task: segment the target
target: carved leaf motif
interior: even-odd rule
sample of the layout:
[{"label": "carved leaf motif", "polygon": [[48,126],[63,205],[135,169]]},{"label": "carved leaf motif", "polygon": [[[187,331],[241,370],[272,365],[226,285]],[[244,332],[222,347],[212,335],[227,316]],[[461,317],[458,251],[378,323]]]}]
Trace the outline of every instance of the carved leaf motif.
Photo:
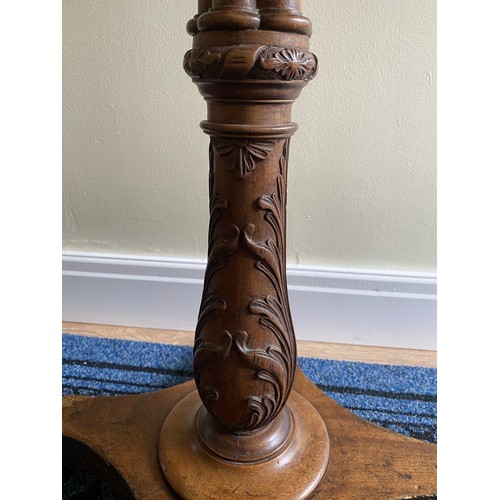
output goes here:
[{"label": "carved leaf motif", "polygon": [[198,384],[197,386],[200,396],[200,397],[203,402],[204,406],[208,409],[210,413],[214,413],[214,403],[220,398],[218,390],[215,387],[207,385],[202,384]]},{"label": "carved leaf motif", "polygon": [[215,150],[218,156],[225,157],[229,169],[239,178],[243,178],[250,173],[254,171],[258,163],[268,158],[271,152],[275,148],[276,141],[238,140],[212,139]]},{"label": "carved leaf motif", "polygon": [[281,172],[277,178],[277,190],[270,195],[263,195],[258,198],[257,202],[257,206],[265,212],[264,218],[271,228],[273,233],[274,238],[269,238],[263,242],[259,242],[254,239],[255,227],[252,223],[243,228],[242,240],[244,244],[258,259],[255,266],[268,277],[282,303],[286,304],[285,265],[284,259],[285,243],[285,228],[284,228],[286,213],[286,190],[284,185],[287,165],[288,143],[288,139],[284,145],[282,157],[280,159],[280,166]]},{"label": "carved leaf motif", "polygon": [[[241,160],[241,176],[245,176],[245,163],[242,159],[245,153],[251,158],[246,161],[258,161],[268,157],[277,141],[267,142],[263,148],[254,147],[259,141],[213,140],[211,151],[211,221],[209,254],[203,298],[198,323],[194,351],[194,365],[195,379],[201,398],[208,410],[223,426],[233,430],[253,430],[266,425],[279,413],[285,404],[292,386],[296,364],[296,348],[286,289],[285,244],[286,175],[288,152],[288,139],[283,144],[283,151],[279,161],[280,171],[276,179],[276,189],[271,193],[260,196],[256,201],[256,206],[263,211],[263,219],[267,224],[267,238],[257,241],[255,225],[251,224],[244,226],[230,225],[219,229],[219,222],[229,202],[215,192],[213,154],[226,155],[231,161]],[[204,330],[208,323],[216,318],[218,323],[227,307],[226,302],[209,287],[213,274],[225,266],[230,256],[239,248],[240,244],[255,257],[255,267],[266,276],[273,289],[270,295],[250,300],[248,311],[270,335],[264,345],[256,343],[247,331],[220,330],[217,326]],[[220,379],[221,362],[225,373],[233,367],[243,367],[249,382],[243,391],[240,383],[231,385],[238,411],[238,421],[222,410],[219,396],[230,381]]]},{"label": "carved leaf motif", "polygon": [[198,47],[188,51],[184,57],[183,65],[184,69],[188,75],[194,78],[199,78],[203,76],[209,66],[220,61],[221,55],[217,53],[213,53],[203,48]]},{"label": "carved leaf motif", "polygon": [[196,339],[193,350],[194,356],[193,365],[194,363],[195,380],[197,385],[200,386],[200,376],[206,369],[219,363],[228,357],[231,352],[233,340],[232,335],[227,331],[223,332],[222,340],[217,344],[207,342],[205,338],[199,337]]},{"label": "carved leaf motif", "polygon": [[274,356],[281,356],[284,361],[284,372],[281,378],[283,382],[283,387],[280,392],[280,408],[287,398],[292,384],[295,371],[296,352],[294,331],[289,309],[286,285],[286,266],[284,258],[285,246],[285,233],[284,229],[286,204],[285,178],[287,165],[288,145],[288,139],[284,145],[283,152],[280,162],[281,172],[277,179],[277,190],[270,195],[262,195],[257,201],[257,205],[266,212],[264,218],[271,228],[274,238],[269,238],[263,242],[259,242],[254,239],[255,227],[251,224],[244,228],[242,235],[242,240],[245,245],[258,259],[255,264],[256,268],[263,272],[273,286],[276,296],[269,295],[262,299],[255,299],[248,306],[250,313],[260,316],[260,323],[273,333],[279,344],[279,349],[273,349]]},{"label": "carved leaf motif", "polygon": [[279,342],[282,355],[285,359],[293,359],[295,352],[295,346],[293,337],[290,337],[289,332],[292,326],[288,312],[278,300],[272,296],[268,296],[264,299],[255,299],[249,306],[249,311],[253,314],[261,316],[260,322],[272,331]]},{"label": "carved leaf motif", "polygon": [[227,307],[226,302],[220,297],[213,292],[207,289],[203,295],[202,302],[200,308],[196,330],[197,333],[201,332],[206,323],[214,319],[218,311],[225,311]]},{"label": "carved leaf motif", "polygon": [[246,401],[251,412],[246,425],[250,429],[254,429],[270,421],[276,413],[276,401],[272,398],[268,396],[261,397],[251,396]]},{"label": "carved leaf motif", "polygon": [[243,331],[239,331],[235,339],[236,348],[247,364],[257,369],[257,375],[259,379],[264,380],[271,383],[275,390],[275,395],[278,400],[286,387],[286,361],[282,352],[277,349],[270,346],[264,349],[252,349],[248,347],[248,333]]},{"label": "carved leaf motif", "polygon": [[244,426],[248,430],[263,426],[273,418],[278,413],[285,401],[290,380],[287,360],[280,349],[270,346],[265,349],[253,349],[248,346],[248,333],[240,330],[233,334],[225,330],[217,344],[207,342],[205,338],[198,338],[195,343],[194,355],[195,380],[200,392],[200,396],[207,408],[217,416],[217,411],[213,404],[219,397],[218,388],[204,383],[203,372],[216,373],[220,367],[220,363],[227,359],[232,352],[238,353],[245,365],[254,368],[257,379],[270,385],[272,389],[267,394],[251,393],[246,397],[245,401],[248,408],[248,416]]},{"label": "carved leaf motif", "polygon": [[209,244],[210,252],[208,258],[207,266],[205,274],[205,287],[207,288],[214,274],[221,269],[225,267],[229,258],[239,247],[240,232],[239,227],[233,224],[230,228],[231,233],[227,239],[213,239]]},{"label": "carved leaf motif", "polygon": [[307,79],[312,76],[316,66],[316,62],[313,55],[304,53],[292,48],[286,48],[274,54],[274,56],[268,59],[261,57],[260,62],[261,66],[265,69],[273,70],[282,75],[287,80],[298,80]]},{"label": "carved leaf motif", "polygon": [[273,240],[269,239],[262,243],[258,242],[253,239],[253,235],[255,231],[255,226],[250,224],[244,228],[242,238],[243,242],[248,249],[259,259],[255,265],[260,270],[266,275],[273,285],[277,294],[281,295],[283,291],[283,280],[282,269],[280,263],[280,254],[275,242]]}]

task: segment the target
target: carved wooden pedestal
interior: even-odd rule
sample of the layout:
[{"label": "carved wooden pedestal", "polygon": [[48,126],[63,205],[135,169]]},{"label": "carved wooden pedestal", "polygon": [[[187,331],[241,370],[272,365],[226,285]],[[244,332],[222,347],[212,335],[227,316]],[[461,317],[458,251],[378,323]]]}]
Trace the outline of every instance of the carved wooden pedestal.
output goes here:
[{"label": "carved wooden pedestal", "polygon": [[208,103],[208,119],[200,126],[210,137],[209,162],[210,219],[207,269],[194,346],[194,382],[151,394],[114,398],[69,397],[64,400],[64,441],[67,460],[87,464],[106,477],[121,495],[136,498],[268,498],[279,499],[320,498],[387,499],[406,498],[435,494],[435,446],[385,431],[350,414],[314,387],[296,367],[296,346],[288,301],[286,279],[286,187],[290,138],[298,127],[291,121],[292,104],[317,70],[317,59],[309,50],[310,21],[301,14],[300,0],[216,0],[200,1],[198,15],[188,23],[188,31],[194,36],[193,47],[184,57],[184,67]]}]

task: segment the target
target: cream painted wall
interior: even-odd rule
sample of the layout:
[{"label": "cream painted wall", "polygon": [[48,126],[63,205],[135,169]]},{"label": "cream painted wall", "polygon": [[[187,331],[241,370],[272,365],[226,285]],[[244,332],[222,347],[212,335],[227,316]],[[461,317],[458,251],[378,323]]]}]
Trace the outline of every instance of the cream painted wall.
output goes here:
[{"label": "cream painted wall", "polygon": [[[295,264],[371,269],[435,272],[436,265],[436,97],[435,0],[304,0],[304,12],[314,23],[311,49],[320,59],[320,72],[304,91],[294,107],[294,119],[301,126],[292,140],[288,200],[288,263]],[[63,0],[63,246],[67,250],[146,255],[205,258],[208,215],[208,138],[197,126],[206,114],[204,102],[182,68],[182,59],[192,40],[185,32],[185,23],[197,10],[196,0]]]}]

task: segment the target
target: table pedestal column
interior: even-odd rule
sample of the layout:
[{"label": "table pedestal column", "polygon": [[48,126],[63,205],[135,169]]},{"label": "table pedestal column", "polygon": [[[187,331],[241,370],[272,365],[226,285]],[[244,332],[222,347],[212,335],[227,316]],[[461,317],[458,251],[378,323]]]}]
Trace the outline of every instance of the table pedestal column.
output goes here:
[{"label": "table pedestal column", "polygon": [[286,186],[291,137],[298,127],[291,120],[292,105],[317,71],[317,59],[309,50],[310,21],[302,16],[300,0],[216,0],[198,2],[198,14],[188,23],[194,46],[184,56],[184,67],[207,102],[208,117],[200,126],[209,137],[209,180],[210,214],[207,268],[194,345],[194,381],[151,394],[110,398],[67,397],[63,404],[63,426],[65,462],[85,465],[107,479],[123,498],[177,498],[216,499],[269,498],[286,500],[307,498],[366,499],[428,498],[436,492],[436,446],[392,433],[354,416],[320,391],[297,368],[295,336],[288,301],[286,278]]}]

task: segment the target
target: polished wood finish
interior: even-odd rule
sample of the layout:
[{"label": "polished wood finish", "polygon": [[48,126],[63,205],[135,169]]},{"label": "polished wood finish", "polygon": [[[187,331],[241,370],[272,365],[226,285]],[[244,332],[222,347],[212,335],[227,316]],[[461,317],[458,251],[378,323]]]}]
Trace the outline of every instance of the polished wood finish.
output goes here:
[{"label": "polished wood finish", "polygon": [[[286,402],[293,380],[296,363],[296,348],[286,291],[284,253],[284,219],[286,182],[287,140],[232,139],[218,135],[211,143],[211,213],[208,262],[201,308],[196,333],[194,349],[194,368],[195,380],[204,404],[220,425],[230,431],[248,432],[266,425],[278,414]],[[211,130],[221,126],[210,122]]]},{"label": "polished wood finish", "polygon": [[[159,438],[163,426],[169,415],[184,398],[196,393],[194,380],[177,386],[148,394],[112,397],[69,396],[63,400],[63,449],[65,462],[87,467],[108,482],[120,498],[158,500],[180,498],[164,479],[158,460]],[[309,401],[322,418],[328,432],[330,442],[328,466],[322,479],[309,498],[344,500],[393,500],[431,497],[436,494],[436,446],[397,434],[361,419],[334,402],[297,370],[293,390]],[[281,485],[271,478],[267,478],[268,493],[259,498],[278,498]],[[198,498],[229,499],[235,500],[252,496],[250,490],[247,496],[241,490],[225,496],[198,496]],[[178,459],[183,463],[186,459],[184,453],[180,451]],[[244,475],[251,473],[245,469]],[[206,488],[214,488],[207,483]]]},{"label": "polished wood finish", "polygon": [[[168,481],[184,497],[195,498],[209,489],[214,497],[227,495],[226,487],[220,481],[196,488],[200,478],[213,476],[211,464],[220,469],[223,463],[226,475],[241,485],[245,476],[258,496],[258,485],[267,486],[268,477],[275,476],[286,498],[290,493],[286,487],[294,470],[296,498],[307,497],[325,472],[326,460],[305,460],[311,446],[309,420],[316,413],[308,401],[287,405],[297,366],[296,345],[288,298],[286,279],[286,196],[290,138],[298,127],[291,120],[291,107],[304,87],[314,76],[317,68],[317,59],[308,49],[308,29],[297,29],[301,15],[299,2],[266,2],[242,1],[212,0],[212,7],[198,17],[193,47],[184,57],[184,68],[207,102],[207,119],[201,123],[202,130],[210,136],[209,161],[210,219],[208,241],[208,260],[194,346],[194,378],[204,409],[194,397],[173,410],[161,441],[169,453],[160,453],[160,461]],[[183,448],[205,450],[210,460],[191,455],[187,463],[196,463],[195,467],[173,467],[174,459]],[[329,440],[316,438],[315,457],[328,457]],[[266,29],[274,27],[276,31],[287,31],[287,45],[275,38],[272,45]],[[288,464],[284,474],[275,466],[274,456],[277,462]],[[259,31],[262,14],[270,22]],[[325,429],[320,417],[313,429]]]},{"label": "polished wood finish", "polygon": [[298,126],[291,121],[292,105],[317,72],[318,60],[309,50],[310,21],[302,15],[301,1],[211,0],[198,2],[198,11],[186,28],[193,36],[193,47],[184,56],[183,67],[207,102],[207,118],[200,125],[209,138],[209,198],[208,259],[194,345],[194,382],[151,394],[116,398],[66,398],[64,402],[64,433],[66,452],[76,460],[79,454],[101,474],[107,474],[112,484],[124,497],[147,498],[271,498],[397,498],[435,494],[435,446],[400,436],[368,423],[349,413],[317,389],[297,368],[297,349],[288,300],[286,277],[286,194],[290,140]]},{"label": "polished wood finish", "polygon": [[212,0],[212,7],[198,17],[197,24],[198,31],[221,30],[236,30],[257,29],[260,23],[260,19],[256,7],[256,0]]},{"label": "polished wood finish", "polygon": [[312,31],[312,24],[310,20],[302,15],[301,8],[302,4],[302,0],[258,0],[257,3],[261,20],[260,27],[262,29],[289,32],[293,32],[306,35],[311,37]]},{"label": "polished wood finish", "polygon": [[192,18],[194,19],[189,20],[186,26],[186,29],[189,34],[194,35],[198,33],[199,31],[197,24],[199,17],[210,9],[212,4],[211,0],[198,0],[198,13]]},{"label": "polished wood finish", "polygon": [[[304,499],[309,497],[321,481],[329,462],[329,436],[322,418],[311,404],[297,392],[292,391],[287,407],[270,425],[258,432],[240,435],[221,432],[213,426],[213,421],[201,404],[197,392],[193,391],[176,406],[164,423],[160,438],[159,450],[160,462],[168,481],[182,498],[272,498],[277,500]],[[284,439],[281,431],[282,419],[288,428]],[[198,436],[196,429],[204,435]]]}]

